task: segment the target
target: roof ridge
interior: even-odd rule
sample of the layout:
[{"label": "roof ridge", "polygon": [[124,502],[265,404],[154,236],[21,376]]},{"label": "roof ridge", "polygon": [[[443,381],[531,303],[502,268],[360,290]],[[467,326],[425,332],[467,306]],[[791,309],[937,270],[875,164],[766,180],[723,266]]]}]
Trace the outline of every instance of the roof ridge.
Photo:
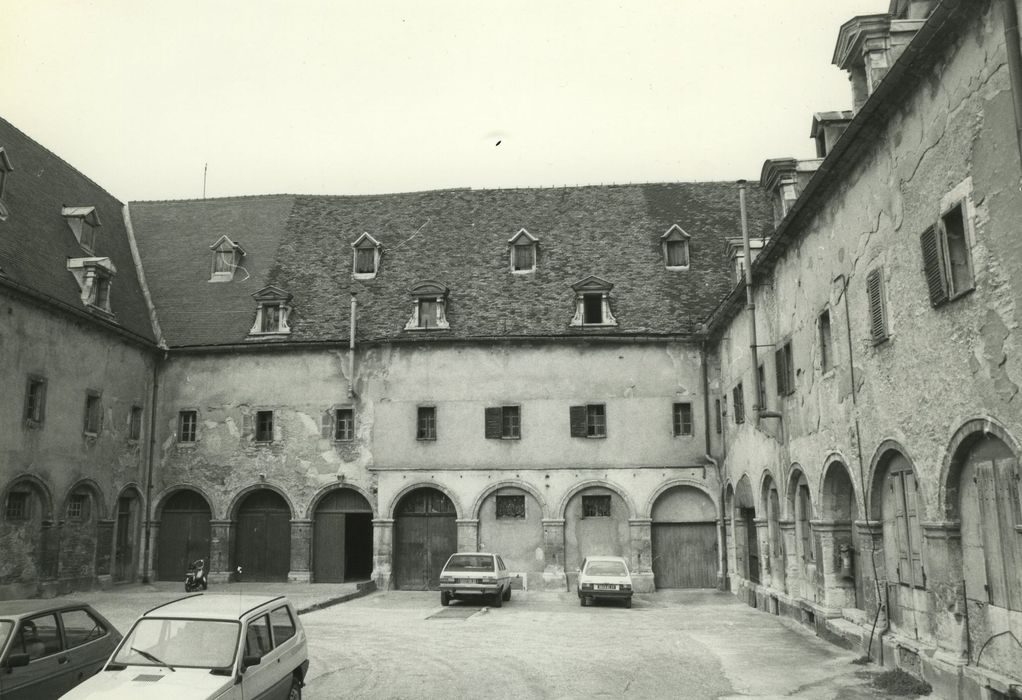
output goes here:
[{"label": "roof ridge", "polygon": [[235,195],[220,197],[183,198],[169,199],[131,200],[128,204],[147,204],[185,203],[218,202],[240,200],[261,199],[282,198],[308,196],[294,193],[271,193],[267,194]]}]

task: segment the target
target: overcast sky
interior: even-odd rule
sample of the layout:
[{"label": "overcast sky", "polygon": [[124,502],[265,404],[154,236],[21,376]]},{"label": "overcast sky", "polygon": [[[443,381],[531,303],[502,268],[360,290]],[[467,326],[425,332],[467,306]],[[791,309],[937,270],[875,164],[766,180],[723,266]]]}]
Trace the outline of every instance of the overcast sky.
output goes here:
[{"label": "overcast sky", "polygon": [[889,0],[520,0],[516,1],[178,0],[4,0],[0,32],[0,114],[124,201],[202,197],[204,167],[208,162],[207,196],[274,193],[359,194],[459,187],[478,188],[691,180],[757,179],[764,159],[783,156],[813,157],[809,133],[813,112],[850,107],[847,75],[830,63],[839,25],[856,15],[887,11]]}]

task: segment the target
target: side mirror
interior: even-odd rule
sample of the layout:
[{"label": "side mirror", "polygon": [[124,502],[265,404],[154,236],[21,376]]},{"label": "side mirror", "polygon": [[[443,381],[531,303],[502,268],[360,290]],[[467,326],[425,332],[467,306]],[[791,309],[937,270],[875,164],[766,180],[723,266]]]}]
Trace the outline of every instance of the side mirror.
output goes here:
[{"label": "side mirror", "polygon": [[252,666],[261,664],[261,657],[257,655],[245,655],[242,660],[242,669],[244,670]]},{"label": "side mirror", "polygon": [[26,653],[18,653],[16,654],[10,654],[7,658],[3,665],[7,668],[12,668],[26,666],[30,663],[30,655]]}]

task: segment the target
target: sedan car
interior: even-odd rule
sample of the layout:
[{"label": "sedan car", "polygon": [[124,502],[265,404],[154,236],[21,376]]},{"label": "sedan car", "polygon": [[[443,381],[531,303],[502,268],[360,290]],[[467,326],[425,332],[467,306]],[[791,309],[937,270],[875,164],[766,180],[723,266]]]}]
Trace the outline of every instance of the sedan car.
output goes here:
[{"label": "sedan car", "polygon": [[138,619],[100,672],[68,693],[65,698],[137,699],[158,700],[174,698],[233,700],[256,698],[271,700],[300,700],[309,662],[305,633],[292,604],[283,596],[240,594],[195,594],[151,609]]},{"label": "sedan car", "polygon": [[509,572],[499,555],[491,553],[465,552],[451,555],[442,570],[439,581],[441,605],[447,606],[452,599],[459,599],[467,596],[476,597],[491,598],[493,607],[501,607],[503,603],[511,599],[511,584]]},{"label": "sedan car", "polygon": [[96,673],[103,665],[121,639],[120,633],[102,616],[87,604],[74,600],[51,599],[47,600],[13,600],[0,602],[0,696],[6,700],[57,697]]},{"label": "sedan car", "polygon": [[633,591],[632,582],[626,561],[622,557],[612,556],[591,556],[585,558],[579,571],[577,591],[581,606],[587,606],[597,599],[615,599],[624,601],[626,607],[631,608]]}]

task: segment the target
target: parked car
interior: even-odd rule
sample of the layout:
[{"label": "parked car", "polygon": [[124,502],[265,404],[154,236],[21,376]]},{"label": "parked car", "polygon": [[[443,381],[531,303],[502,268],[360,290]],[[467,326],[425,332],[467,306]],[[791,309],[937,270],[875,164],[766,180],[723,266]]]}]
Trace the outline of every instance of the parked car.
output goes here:
[{"label": "parked car", "polygon": [[110,622],[87,604],[64,599],[44,600],[13,600],[0,602],[0,697],[9,700],[58,697],[94,674],[101,668],[121,639],[121,635]]},{"label": "parked car", "polygon": [[466,552],[452,554],[444,565],[439,581],[441,605],[447,606],[452,599],[460,599],[464,597],[491,597],[493,607],[501,607],[503,603],[511,599],[511,585],[510,576],[500,555],[491,553]]},{"label": "parked car", "polygon": [[309,662],[305,633],[293,605],[283,596],[208,594],[194,594],[149,610],[137,620],[99,673],[67,694],[65,698],[113,698],[157,700],[173,698],[238,700],[254,698],[300,700]]},{"label": "parked car", "polygon": [[610,556],[591,556],[585,558],[579,571],[577,591],[581,606],[588,606],[597,598],[623,600],[627,608],[631,608],[633,591],[632,582],[626,561],[622,557]]}]

